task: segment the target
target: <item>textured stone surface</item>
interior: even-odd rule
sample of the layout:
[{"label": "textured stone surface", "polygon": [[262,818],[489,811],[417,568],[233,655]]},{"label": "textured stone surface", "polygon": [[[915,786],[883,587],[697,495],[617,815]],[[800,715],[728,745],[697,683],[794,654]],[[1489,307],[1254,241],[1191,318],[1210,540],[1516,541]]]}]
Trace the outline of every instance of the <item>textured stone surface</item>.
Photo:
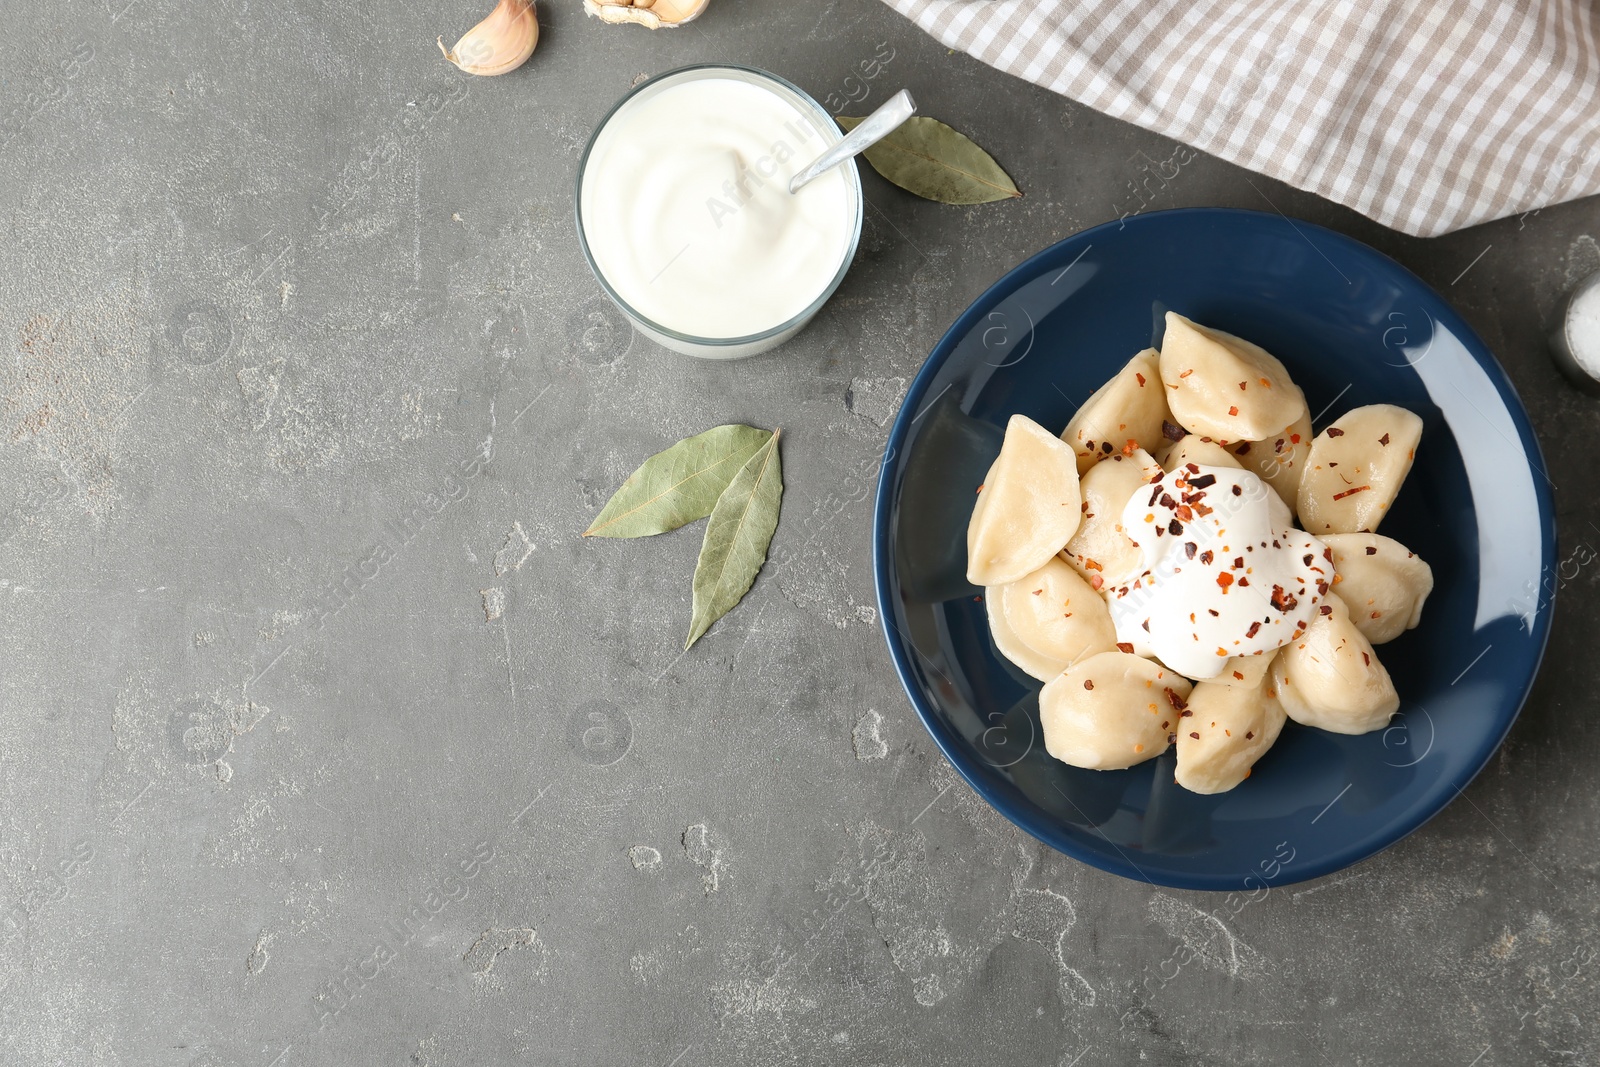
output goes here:
[{"label": "textured stone surface", "polygon": [[[1599,265],[1600,205],[1591,200],[1432,241],[1406,239],[1323,202],[1203,157],[1134,193],[1173,145],[944,51],[876,2],[720,1],[694,26],[657,34],[585,20],[576,0],[541,4],[545,38],[523,71],[470,81],[436,53],[490,5],[99,1],[48,5],[2,0],[11,48],[0,76],[0,607],[0,1060],[9,1065],[592,1064],[958,1064],[1595,1063],[1600,964],[1594,567],[1568,570],[1544,676],[1507,746],[1459,802],[1407,841],[1350,871],[1222,913],[1214,897],[1128,884],[1044,850],[987,809],[941,760],[896,684],[871,605],[868,484],[900,394],[945,325],[999,274],[1052,240],[1130,210],[1197,204],[1276,207],[1364,238],[1439,286],[1501,355],[1539,426],[1558,493],[1564,554],[1593,559],[1600,507],[1573,490],[1600,430],[1600,407],[1564,386],[1542,351],[1542,327],[1571,276]],[[1028,193],[1022,201],[964,210],[917,202],[870,176],[863,250],[844,287],[809,329],[780,353],[733,365],[691,362],[630,335],[583,267],[570,218],[576,156],[592,123],[640,75],[703,60],[762,65],[857,114],[899,87],[988,146]],[[683,655],[697,528],[640,542],[582,543],[576,534],[640,458],[682,436],[731,419],[785,428],[787,498],[771,564],[745,603]]]}]

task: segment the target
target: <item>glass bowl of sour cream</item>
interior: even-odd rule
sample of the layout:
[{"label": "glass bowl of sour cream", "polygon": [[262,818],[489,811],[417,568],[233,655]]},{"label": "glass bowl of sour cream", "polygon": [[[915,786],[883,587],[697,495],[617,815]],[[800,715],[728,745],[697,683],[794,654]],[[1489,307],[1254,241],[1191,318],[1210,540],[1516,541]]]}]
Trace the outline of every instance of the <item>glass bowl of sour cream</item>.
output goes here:
[{"label": "glass bowl of sour cream", "polygon": [[856,162],[847,160],[791,195],[789,178],[843,136],[825,109],[801,89],[770,73],[738,66],[702,65],[677,69],[644,81],[622,98],[598,124],[580,160],[576,193],[576,226],[585,258],[604,290],[642,333],[668,349],[703,358],[732,359],[771,350],[801,330],[841,283],[857,251],[864,204]]}]

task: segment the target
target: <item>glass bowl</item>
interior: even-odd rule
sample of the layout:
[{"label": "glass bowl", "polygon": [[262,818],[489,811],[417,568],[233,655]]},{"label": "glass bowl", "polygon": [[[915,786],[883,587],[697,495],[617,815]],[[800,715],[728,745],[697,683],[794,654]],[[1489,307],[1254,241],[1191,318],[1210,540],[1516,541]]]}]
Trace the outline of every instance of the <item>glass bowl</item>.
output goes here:
[{"label": "glass bowl", "polygon": [[603,273],[590,246],[584,220],[584,195],[589,159],[610,121],[627,107],[669,87],[691,80],[734,79],[763,87],[788,102],[810,119],[823,138],[814,151],[804,153],[807,160],[843,138],[836,124],[819,102],[787,80],[762,70],[735,65],[707,64],[682,67],[647,79],[623,96],[597,124],[580,158],[575,193],[575,218],[578,236],[585,260],[606,294],[641,333],[663,347],[695,357],[713,359],[736,359],[775,349],[799,332],[838,288],[849,269],[858,246],[863,218],[863,200],[859,172],[853,159],[838,165],[846,179],[850,213],[854,215],[849,238],[837,270],[823,290],[800,313],[759,333],[735,337],[703,337],[676,331],[650,319],[628,303]]}]

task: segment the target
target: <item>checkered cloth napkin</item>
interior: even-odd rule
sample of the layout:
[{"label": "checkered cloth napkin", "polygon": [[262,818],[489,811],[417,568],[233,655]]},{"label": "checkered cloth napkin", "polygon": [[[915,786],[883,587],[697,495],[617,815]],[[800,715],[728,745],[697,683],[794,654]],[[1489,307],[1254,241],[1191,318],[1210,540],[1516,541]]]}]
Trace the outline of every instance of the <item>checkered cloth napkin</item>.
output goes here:
[{"label": "checkered cloth napkin", "polygon": [[1341,0],[1318,2],[1255,0],[885,0],[944,44],[1102,111],[1287,183],[1310,190],[1407,233],[1426,236],[1600,192],[1600,0]]}]

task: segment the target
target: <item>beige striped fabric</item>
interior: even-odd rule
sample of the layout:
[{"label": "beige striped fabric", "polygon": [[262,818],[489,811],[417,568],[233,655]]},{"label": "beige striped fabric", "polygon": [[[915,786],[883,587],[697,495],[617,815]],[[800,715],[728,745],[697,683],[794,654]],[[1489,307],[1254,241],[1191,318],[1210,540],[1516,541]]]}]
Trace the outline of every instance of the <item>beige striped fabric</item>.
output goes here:
[{"label": "beige striped fabric", "polygon": [[1296,3],[1267,0],[885,0],[944,44],[1107,113],[1298,187],[1310,190],[1407,233],[1428,236],[1600,192],[1600,0],[1348,0]]}]

